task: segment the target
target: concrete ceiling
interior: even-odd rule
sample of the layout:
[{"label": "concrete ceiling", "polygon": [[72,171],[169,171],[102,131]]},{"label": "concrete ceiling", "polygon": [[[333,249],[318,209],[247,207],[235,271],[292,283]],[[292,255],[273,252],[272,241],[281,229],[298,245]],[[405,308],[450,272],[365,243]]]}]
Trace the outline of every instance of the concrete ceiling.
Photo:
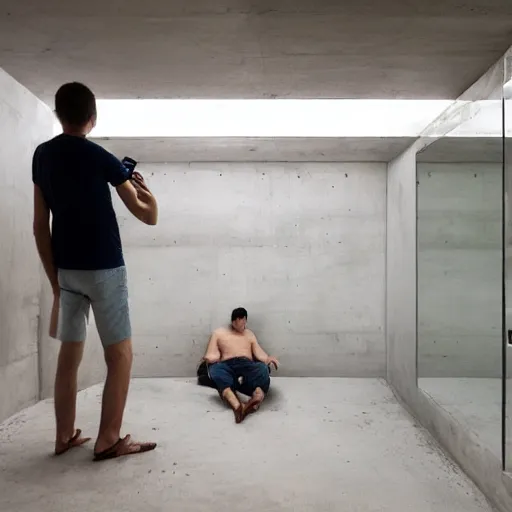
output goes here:
[{"label": "concrete ceiling", "polygon": [[120,158],[130,156],[140,162],[151,163],[192,162],[335,162],[365,161],[370,162],[388,162],[407,148],[416,139],[407,137],[373,138],[263,138],[213,137],[211,138],[114,138],[92,139]]},{"label": "concrete ceiling", "polygon": [[[388,162],[399,155],[417,139],[413,137],[393,137],[379,138],[375,137],[311,138],[251,138],[241,137],[181,138],[97,138],[92,140],[119,157],[130,156],[143,163],[208,162]],[[501,137],[485,138],[444,137],[435,141],[424,150],[417,155],[417,162],[442,163],[480,162],[497,163],[503,162],[503,143]]]},{"label": "concrete ceiling", "polygon": [[65,81],[80,80],[90,85],[100,98],[426,98],[454,99],[483,74],[512,45],[512,0],[252,0],[90,0],[83,2],[64,0],[0,0],[0,66],[50,105],[56,88]]}]

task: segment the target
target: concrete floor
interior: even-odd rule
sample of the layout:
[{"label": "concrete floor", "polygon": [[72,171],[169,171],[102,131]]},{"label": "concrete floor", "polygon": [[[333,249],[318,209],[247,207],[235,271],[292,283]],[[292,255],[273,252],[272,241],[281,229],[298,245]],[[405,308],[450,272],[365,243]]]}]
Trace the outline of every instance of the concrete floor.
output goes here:
[{"label": "concrete floor", "polygon": [[492,453],[501,460],[502,456],[502,380],[497,378],[419,378],[418,383],[419,387],[429,395],[436,402],[461,423],[477,435]]},{"label": "concrete floor", "polygon": [[[493,510],[483,496],[460,470],[442,454],[433,441],[401,408],[384,382],[370,379],[273,379],[273,394],[262,411],[238,427],[212,389],[198,387],[193,380],[165,379],[134,380],[126,414],[126,431],[140,438],[157,440],[160,444],[155,452],[101,463],[91,463],[92,444],[70,452],[60,458],[52,457],[53,414],[51,401],[41,402],[0,426],[0,510],[53,512],[61,508],[76,511],[211,511],[358,511],[472,512]],[[80,393],[78,425],[89,435],[97,430],[101,387],[97,386]]]}]

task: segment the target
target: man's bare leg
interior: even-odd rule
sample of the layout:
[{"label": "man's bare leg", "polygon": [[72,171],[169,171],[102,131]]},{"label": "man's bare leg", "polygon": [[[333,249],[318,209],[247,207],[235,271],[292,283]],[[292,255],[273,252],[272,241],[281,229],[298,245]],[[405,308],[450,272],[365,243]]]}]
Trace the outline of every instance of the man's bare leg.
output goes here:
[{"label": "man's bare leg", "polygon": [[131,338],[105,348],[104,354],[107,367],[107,376],[103,392],[102,401],[101,419],[98,436],[95,447],[95,453],[101,452],[107,449],[118,441],[120,437],[120,433],[123,417],[129,386],[133,356]]},{"label": "man's bare leg", "polygon": [[265,397],[265,395],[261,388],[257,387],[252,396],[248,402],[244,405],[243,412],[243,417],[247,416],[247,415],[257,411],[259,408]]},{"label": "man's bare leg", "polygon": [[240,401],[236,395],[231,388],[226,388],[221,394],[224,399],[230,406],[234,412],[235,418],[236,423],[240,423],[243,419],[243,407]]},{"label": "man's bare leg", "polygon": [[90,440],[90,438],[82,438],[79,431],[75,430],[76,405],[77,389],[77,379],[78,369],[83,356],[84,342],[63,342],[61,346],[59,354],[55,382],[54,394],[56,422],[56,432],[55,453],[59,455],[63,453],[73,446],[78,446]]},{"label": "man's bare leg", "polygon": [[[156,443],[142,443],[131,441],[129,435],[120,442],[120,434],[130,381],[133,356],[131,339],[126,339],[114,345],[108,346],[105,350],[105,359],[107,366],[107,376],[103,393],[101,418],[98,436],[94,450],[97,458],[111,458],[117,456],[148,451],[156,447]],[[109,453],[103,456],[104,451]]]}]

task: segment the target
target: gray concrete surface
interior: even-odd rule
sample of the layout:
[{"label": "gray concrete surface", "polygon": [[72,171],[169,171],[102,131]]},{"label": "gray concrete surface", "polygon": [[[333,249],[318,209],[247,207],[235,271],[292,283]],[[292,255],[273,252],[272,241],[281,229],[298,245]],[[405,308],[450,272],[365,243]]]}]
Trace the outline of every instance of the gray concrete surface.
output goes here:
[{"label": "gray concrete surface", "polygon": [[41,278],[40,268],[32,233],[32,204],[33,190],[31,176],[32,154],[37,145],[52,134],[52,115],[49,109],[32,94],[0,69],[0,237],[2,244],[0,263],[0,421],[37,400],[39,396],[38,348],[39,312],[39,301]]},{"label": "gray concrete surface", "polygon": [[167,376],[184,377],[193,374],[213,329],[228,322],[232,309],[241,305],[249,310],[249,324],[265,348],[281,360],[285,376],[377,377],[385,375],[384,320],[385,165],[356,163],[264,164],[217,163],[209,164],[141,165],[140,170],[159,199],[159,225],[150,229],[135,219],[117,202],[130,285],[135,349],[135,376]]},{"label": "gray concrete surface", "polygon": [[[140,438],[157,440],[159,447],[152,453],[98,464],[91,462],[92,446],[88,445],[58,458],[52,458],[53,415],[51,401],[45,401],[23,412],[0,428],[0,509],[5,512],[52,511],[69,508],[75,511],[159,511],[170,508],[182,512],[219,511],[323,511],[342,510],[373,512],[415,511],[420,512],[491,512],[491,508],[482,495],[462,472],[443,455],[432,439],[402,410],[383,381],[370,379],[274,379],[272,396],[259,413],[238,426],[212,389],[198,387],[190,380],[147,379],[133,381],[126,417],[126,430]],[[99,418],[100,387],[93,387],[80,394],[78,424],[88,433],[95,435]]]},{"label": "gray concrete surface", "polygon": [[[161,138],[149,138],[114,137],[91,139],[120,158],[130,155],[138,161],[146,163],[195,162],[383,162],[389,162],[398,156],[415,141],[415,137],[377,137],[283,138],[198,137],[190,138],[175,137]],[[427,157],[429,162],[453,162],[453,153],[458,154],[461,162],[486,162],[499,163],[501,159],[502,138],[469,137],[441,138],[425,156],[419,154],[418,161],[424,161]]]},{"label": "gray concrete surface", "polygon": [[[134,375],[141,377],[192,376],[212,330],[228,321],[231,310],[241,304],[249,309],[250,324],[267,350],[277,355],[283,364],[284,376],[329,376],[372,377],[385,376],[384,306],[385,164],[371,163],[197,163],[164,165],[143,164],[139,167],[160,202],[160,223],[151,229],[133,218],[114,194],[129,274],[135,357]],[[79,374],[80,390],[100,382],[106,372],[94,319],[91,315],[84,359]],[[41,334],[41,397],[52,397],[58,343],[47,336],[46,328]],[[48,326],[52,295],[45,282],[41,299],[41,325]]]},{"label": "gray concrete surface", "polygon": [[130,155],[138,161],[148,163],[191,162],[362,162],[388,162],[405,150],[414,141],[414,137],[333,137],[329,138],[317,137],[306,138],[302,137],[293,138],[283,137],[276,138],[256,137],[199,137],[187,138],[179,137],[157,138],[142,138],[120,137],[118,138],[98,138],[93,140],[119,157]]},{"label": "gray concrete surface", "polygon": [[387,359],[387,380],[404,401],[408,404],[413,404],[417,395],[417,312],[416,259],[417,255],[416,240],[416,187],[416,154],[421,145],[418,141],[398,157],[388,164],[387,182],[387,217],[386,232],[387,236],[386,255],[386,337]]},{"label": "gray concrete surface", "polygon": [[84,4],[59,0],[3,0],[0,18],[0,61],[7,71],[49,103],[59,84],[70,79],[86,81],[104,98],[170,97],[181,98],[272,98],[276,97],[343,98],[455,98],[479,77],[509,47],[512,7],[509,0],[439,0],[427,2],[420,0],[400,1],[396,0],[298,1],[284,0],[257,2],[226,0],[214,3],[204,0],[91,1]]},{"label": "gray concrete surface", "polygon": [[[502,206],[502,165],[487,163],[445,163],[433,164],[421,162],[417,166],[418,234],[418,377],[502,377]],[[436,142],[423,153],[428,156],[431,147],[435,150]],[[451,160],[458,161],[458,154],[454,153]]]},{"label": "gray concrete surface", "polygon": [[[503,512],[512,510],[512,477],[502,472],[502,460],[494,455],[482,441],[465,424],[458,421],[419,389],[417,381],[416,310],[416,184],[415,176],[416,156],[431,140],[431,134],[451,131],[459,118],[467,118],[467,107],[461,107],[452,118],[449,112],[424,131],[425,137],[420,139],[399,157],[388,164],[387,224],[387,324],[386,328],[388,381],[396,394],[418,419],[435,437],[488,496],[492,498],[496,506]],[[483,99],[503,83],[503,58],[464,95],[468,99]]]}]

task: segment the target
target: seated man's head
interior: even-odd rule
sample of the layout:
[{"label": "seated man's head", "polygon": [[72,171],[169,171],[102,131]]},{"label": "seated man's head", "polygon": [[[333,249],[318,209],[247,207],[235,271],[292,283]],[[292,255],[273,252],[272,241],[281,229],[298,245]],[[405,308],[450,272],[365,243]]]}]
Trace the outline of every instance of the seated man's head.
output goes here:
[{"label": "seated man's head", "polygon": [[71,82],[61,86],[55,96],[55,112],[65,132],[82,135],[86,135],[95,127],[97,114],[96,107],[96,100],[92,91],[86,86],[77,82]]},{"label": "seated man's head", "polygon": [[233,329],[238,332],[243,333],[246,328],[247,319],[248,315],[247,310],[241,307],[233,310],[231,317],[231,321]]}]

